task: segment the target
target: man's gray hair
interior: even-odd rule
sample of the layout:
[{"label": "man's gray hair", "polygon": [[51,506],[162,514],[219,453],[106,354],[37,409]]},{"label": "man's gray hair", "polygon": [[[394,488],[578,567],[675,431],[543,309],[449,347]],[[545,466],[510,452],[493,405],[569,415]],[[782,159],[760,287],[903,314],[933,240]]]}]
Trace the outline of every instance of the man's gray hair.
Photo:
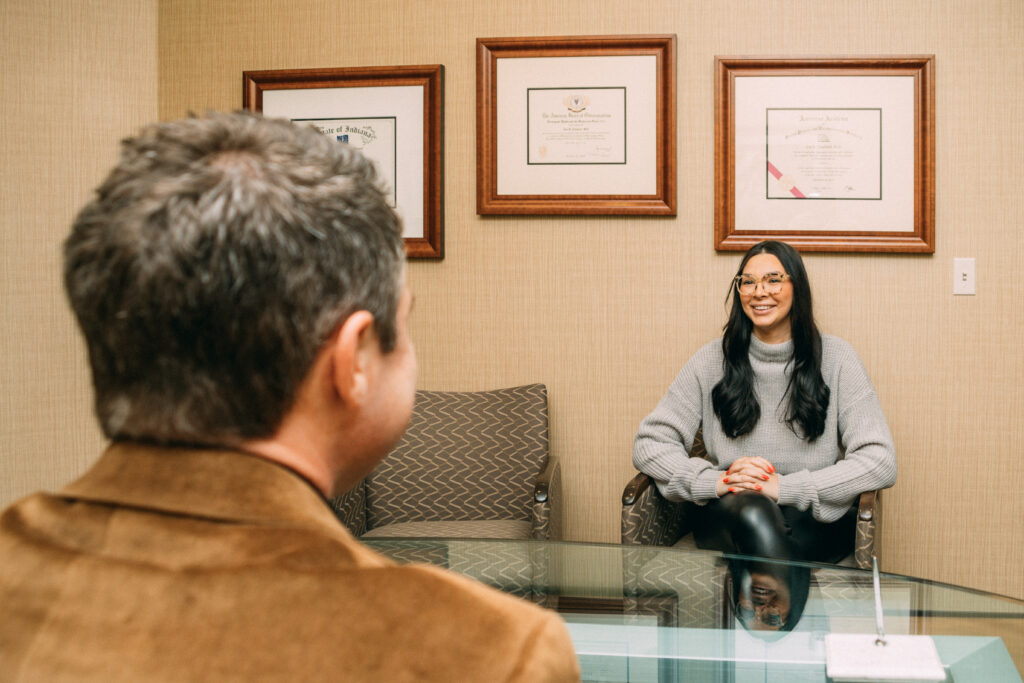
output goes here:
[{"label": "man's gray hair", "polygon": [[404,250],[399,219],[386,201],[373,167],[360,153],[311,129],[246,113],[214,114],[150,126],[123,143],[121,159],[77,218],[64,246],[66,291],[87,343],[94,381],[97,416],[107,437],[216,445],[269,436],[277,429],[326,339],[353,311],[366,310],[374,315],[376,332],[386,353],[396,342],[396,315],[404,268]]}]

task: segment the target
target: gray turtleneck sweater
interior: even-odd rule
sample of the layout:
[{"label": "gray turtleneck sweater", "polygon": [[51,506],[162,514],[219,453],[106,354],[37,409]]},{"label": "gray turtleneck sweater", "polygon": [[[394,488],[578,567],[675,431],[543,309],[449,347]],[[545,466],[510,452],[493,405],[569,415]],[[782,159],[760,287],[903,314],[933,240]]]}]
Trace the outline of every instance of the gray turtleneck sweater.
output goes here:
[{"label": "gray turtleneck sweater", "polygon": [[[897,469],[892,436],[867,372],[852,346],[837,337],[822,335],[822,375],[831,392],[824,433],[812,443],[797,436],[784,421],[788,401],[783,401],[791,372],[792,340],[771,346],[752,336],[749,355],[754,375],[754,390],[761,406],[761,418],[751,432],[733,440],[725,435],[713,410],[711,392],[723,375],[723,358],[720,339],[705,345],[687,362],[653,412],[642,421],[634,441],[633,464],[652,477],[665,498],[704,504],[716,497],[715,488],[719,474],[741,456],[761,456],[771,462],[779,474],[779,504],[812,510],[813,516],[824,523],[838,520],[861,492],[890,487],[895,483]],[[710,460],[688,457],[696,431],[703,426],[703,437]]]}]

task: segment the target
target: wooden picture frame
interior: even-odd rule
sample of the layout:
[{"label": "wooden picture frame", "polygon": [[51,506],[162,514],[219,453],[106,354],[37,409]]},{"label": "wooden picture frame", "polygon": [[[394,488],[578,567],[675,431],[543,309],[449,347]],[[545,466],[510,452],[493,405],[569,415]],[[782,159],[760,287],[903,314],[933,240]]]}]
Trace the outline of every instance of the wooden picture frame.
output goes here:
[{"label": "wooden picture frame", "polygon": [[443,259],[443,65],[413,66],[266,70],[243,72],[243,108],[313,126],[328,134],[355,145],[376,162],[396,210],[402,218],[407,256],[414,259]]},{"label": "wooden picture frame", "polygon": [[639,215],[672,216],[676,214],[676,124],[675,85],[676,37],[672,35],[611,36],[477,38],[477,210],[478,214],[593,215]]},{"label": "wooden picture frame", "polygon": [[935,216],[934,55],[855,57],[715,57],[715,249],[739,252],[764,239],[784,240],[802,251],[935,253]]}]

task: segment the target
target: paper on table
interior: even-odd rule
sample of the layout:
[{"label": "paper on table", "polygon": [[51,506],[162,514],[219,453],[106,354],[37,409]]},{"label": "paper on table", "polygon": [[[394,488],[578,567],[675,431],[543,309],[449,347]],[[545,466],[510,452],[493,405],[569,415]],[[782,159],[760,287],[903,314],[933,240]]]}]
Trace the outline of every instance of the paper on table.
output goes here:
[{"label": "paper on table", "polygon": [[877,634],[828,634],[825,638],[827,675],[836,683],[899,681],[933,681],[939,683],[946,681],[946,676],[933,640],[928,636],[906,635],[889,635],[885,637],[885,644],[879,644]]}]

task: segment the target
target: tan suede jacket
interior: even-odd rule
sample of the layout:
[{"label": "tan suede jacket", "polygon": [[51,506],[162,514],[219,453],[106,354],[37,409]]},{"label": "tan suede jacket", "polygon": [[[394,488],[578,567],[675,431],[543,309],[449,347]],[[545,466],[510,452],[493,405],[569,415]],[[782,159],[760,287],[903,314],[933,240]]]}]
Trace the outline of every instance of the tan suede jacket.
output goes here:
[{"label": "tan suede jacket", "polygon": [[359,544],[336,519],[324,499],[301,477],[264,459],[235,452],[163,448],[117,442],[86,475],[57,494],[35,494],[14,505],[0,516],[0,681],[489,681],[576,681],[580,672],[568,634],[558,615],[443,570],[426,566],[399,566]]}]

